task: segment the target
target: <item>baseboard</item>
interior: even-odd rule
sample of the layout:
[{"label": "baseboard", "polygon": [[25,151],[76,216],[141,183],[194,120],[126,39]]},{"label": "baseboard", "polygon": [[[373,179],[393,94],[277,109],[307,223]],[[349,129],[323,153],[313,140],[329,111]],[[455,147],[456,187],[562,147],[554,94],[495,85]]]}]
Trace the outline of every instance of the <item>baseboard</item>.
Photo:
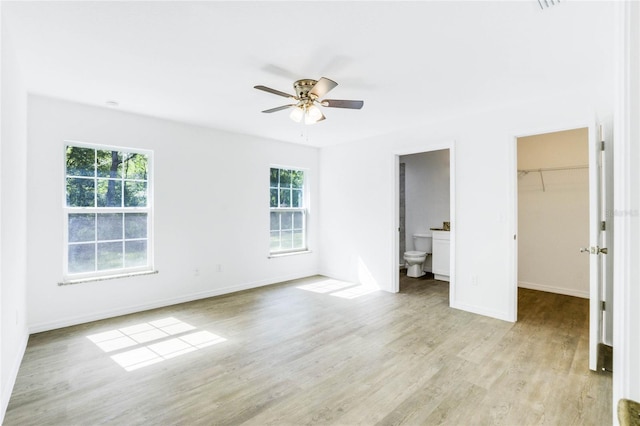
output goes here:
[{"label": "baseboard", "polygon": [[518,281],[518,287],[535,290],[553,293],[560,294],[582,298],[588,299],[590,298],[589,291],[584,291],[573,289],[569,289],[565,288],[533,283]]},{"label": "baseboard", "polygon": [[21,363],[25,353],[29,337],[29,335],[26,330],[19,348],[18,355],[14,360],[7,378],[7,382],[4,384],[1,403],[2,403],[0,418],[0,424],[4,423],[3,422],[17,377]]},{"label": "baseboard", "polygon": [[144,304],[134,305],[122,308],[106,311],[62,319],[58,321],[37,323],[29,325],[29,333],[32,334],[66,327],[144,311],[217,296],[261,287],[310,276],[317,275],[317,270],[312,272],[287,275],[265,280],[256,281],[199,292],[168,299],[163,299]]},{"label": "baseboard", "polygon": [[459,302],[451,301],[450,307],[468,312],[485,316],[509,322],[515,322],[510,319],[508,313],[492,310],[477,306]]}]

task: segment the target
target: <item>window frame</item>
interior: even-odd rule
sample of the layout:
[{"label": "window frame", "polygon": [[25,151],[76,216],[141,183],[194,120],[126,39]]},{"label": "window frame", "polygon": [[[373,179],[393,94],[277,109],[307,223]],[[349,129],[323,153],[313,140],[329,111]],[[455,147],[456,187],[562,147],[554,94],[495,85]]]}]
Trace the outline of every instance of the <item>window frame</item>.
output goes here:
[{"label": "window frame", "polygon": [[[271,207],[271,190],[272,188],[270,178],[268,183],[269,195],[269,206],[268,253],[270,258],[310,252],[308,235],[309,231],[309,170],[305,168],[273,164],[272,163],[269,167],[269,177],[271,173],[271,169],[285,170],[290,171],[298,171],[303,173],[302,194],[302,206],[298,207]],[[285,213],[289,212],[293,213],[300,212],[302,215],[302,233],[303,243],[301,248],[281,249],[274,251],[271,246],[271,235],[273,231],[271,229],[271,214],[272,212]],[[282,189],[278,184],[278,190]],[[282,232],[281,224],[279,231]],[[292,227],[291,230],[298,229]]]},{"label": "window frame", "polygon": [[[63,280],[62,284],[66,284],[87,281],[95,281],[156,272],[154,268],[154,219],[154,205],[153,150],[134,148],[113,145],[89,143],[72,140],[64,140],[62,152],[62,162],[63,168],[62,181],[63,237]],[[75,207],[67,205],[67,150],[68,146],[95,150],[99,151],[114,151],[146,155],[147,161],[147,177],[146,206],[121,207]],[[123,214],[130,213],[147,213],[146,229],[147,260],[145,265],[130,267],[125,267],[114,269],[96,270],[89,272],[81,272],[75,273],[69,272],[69,215],[74,214],[97,214],[106,214],[104,213]],[[124,235],[122,239],[112,240],[121,242],[141,240],[133,238],[128,240]],[[98,237],[96,233],[94,242],[97,250]],[[94,175],[93,178],[96,182],[99,177]]]}]

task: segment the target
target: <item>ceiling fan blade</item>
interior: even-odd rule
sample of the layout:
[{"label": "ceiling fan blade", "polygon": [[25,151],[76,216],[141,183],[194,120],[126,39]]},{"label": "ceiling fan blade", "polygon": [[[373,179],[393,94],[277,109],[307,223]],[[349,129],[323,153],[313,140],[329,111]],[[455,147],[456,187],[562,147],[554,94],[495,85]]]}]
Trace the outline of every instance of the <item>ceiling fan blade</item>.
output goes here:
[{"label": "ceiling fan blade", "polygon": [[324,77],[321,77],[309,92],[309,93],[313,95],[317,98],[321,98],[330,91],[338,85],[337,83],[331,80]]},{"label": "ceiling fan blade", "polygon": [[344,100],[326,99],[321,102],[322,106],[329,107],[343,108],[354,109],[362,109],[364,102],[360,100]]},{"label": "ceiling fan blade", "polygon": [[260,90],[277,95],[284,97],[293,99],[297,99],[296,97],[287,93],[274,89],[261,85],[257,85],[253,88]]},{"label": "ceiling fan blade", "polygon": [[289,104],[291,105],[286,105],[269,109],[261,111],[264,113],[271,113],[287,109],[296,106],[296,104]]}]

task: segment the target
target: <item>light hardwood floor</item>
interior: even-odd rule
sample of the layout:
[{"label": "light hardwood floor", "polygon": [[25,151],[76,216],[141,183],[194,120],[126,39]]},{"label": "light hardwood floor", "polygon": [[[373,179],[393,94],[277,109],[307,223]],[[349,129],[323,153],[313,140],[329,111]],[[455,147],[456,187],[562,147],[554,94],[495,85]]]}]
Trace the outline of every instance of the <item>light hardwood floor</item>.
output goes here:
[{"label": "light hardwood floor", "polygon": [[[396,295],[359,288],[339,289],[340,283],[321,277],[311,278],[52,331],[31,336],[5,418],[4,425],[139,425],[214,425],[397,424],[420,425],[611,425],[611,375],[588,371],[588,300],[521,289],[519,293],[519,321],[513,324],[448,308],[448,283],[427,279],[401,279],[401,293]],[[157,363],[134,369],[145,355]]]}]

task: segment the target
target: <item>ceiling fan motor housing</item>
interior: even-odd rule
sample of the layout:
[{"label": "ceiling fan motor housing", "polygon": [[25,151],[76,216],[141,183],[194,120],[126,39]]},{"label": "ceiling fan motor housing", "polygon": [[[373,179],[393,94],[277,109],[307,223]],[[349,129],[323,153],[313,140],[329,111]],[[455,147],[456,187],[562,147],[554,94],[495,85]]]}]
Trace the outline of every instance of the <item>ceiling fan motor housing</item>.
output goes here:
[{"label": "ceiling fan motor housing", "polygon": [[296,96],[301,100],[305,100],[309,99],[313,101],[312,97],[309,93],[312,88],[316,85],[317,81],[310,79],[302,79],[297,81],[293,84]]}]

